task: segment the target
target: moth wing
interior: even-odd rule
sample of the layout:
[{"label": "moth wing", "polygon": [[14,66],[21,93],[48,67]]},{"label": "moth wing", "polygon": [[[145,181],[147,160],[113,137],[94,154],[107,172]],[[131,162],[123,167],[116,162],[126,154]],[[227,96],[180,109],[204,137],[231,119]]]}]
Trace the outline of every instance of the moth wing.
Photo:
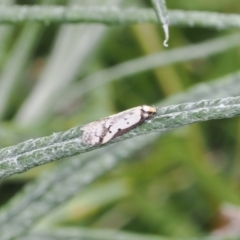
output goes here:
[{"label": "moth wing", "polygon": [[107,142],[113,138],[119,136],[123,134],[129,130],[133,128],[137,125],[141,123],[142,121],[141,111],[137,111],[137,109],[133,109],[132,111],[126,111],[120,114],[115,115],[114,117],[109,119],[106,122],[105,126],[108,130],[106,133],[106,134],[103,139],[102,143],[106,143]]},{"label": "moth wing", "polygon": [[101,141],[103,137],[107,131],[108,130],[104,128],[104,121],[100,120],[89,124],[84,127],[83,128],[84,131],[83,136],[83,140],[86,144],[95,145],[101,143]]}]

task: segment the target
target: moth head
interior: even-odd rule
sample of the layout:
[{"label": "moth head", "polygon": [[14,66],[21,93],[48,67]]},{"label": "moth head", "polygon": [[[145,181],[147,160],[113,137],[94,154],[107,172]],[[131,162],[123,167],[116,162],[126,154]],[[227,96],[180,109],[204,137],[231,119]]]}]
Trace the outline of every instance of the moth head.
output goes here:
[{"label": "moth head", "polygon": [[144,104],[141,108],[143,117],[146,118],[147,118],[154,114],[155,112],[156,114],[156,108],[154,107],[149,106],[145,105]]}]

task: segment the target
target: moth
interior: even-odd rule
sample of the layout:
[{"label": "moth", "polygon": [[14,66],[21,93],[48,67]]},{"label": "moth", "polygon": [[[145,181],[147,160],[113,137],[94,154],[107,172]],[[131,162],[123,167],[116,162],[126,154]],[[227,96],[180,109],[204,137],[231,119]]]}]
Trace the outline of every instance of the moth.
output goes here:
[{"label": "moth", "polygon": [[147,106],[148,105],[144,105],[129,109],[125,111],[118,113],[88,124],[82,128],[83,132],[82,140],[85,144],[94,146],[95,145],[100,145],[106,143],[112,139],[118,136],[122,135],[130,130],[143,123],[147,119],[153,115],[156,111],[155,107]]}]

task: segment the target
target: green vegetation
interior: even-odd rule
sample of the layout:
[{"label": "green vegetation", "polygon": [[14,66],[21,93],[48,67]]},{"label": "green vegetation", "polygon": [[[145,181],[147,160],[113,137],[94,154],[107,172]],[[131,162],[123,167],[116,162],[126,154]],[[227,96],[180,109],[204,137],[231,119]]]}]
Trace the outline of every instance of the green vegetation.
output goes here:
[{"label": "green vegetation", "polygon": [[[227,226],[221,215],[233,211],[236,217],[240,215],[240,186],[239,182],[240,160],[240,74],[239,70],[240,62],[240,7],[237,0],[201,1],[167,0],[167,11],[162,0],[143,1],[129,0],[69,0],[34,1],[20,0],[16,2],[0,0],[0,184],[0,240],[18,239],[27,240],[33,239],[58,240],[64,239],[107,240],[113,239],[144,240],[240,239],[240,231],[234,235],[234,229],[227,235],[214,235],[214,231]],[[151,120],[104,145],[87,146],[81,143],[82,131],[81,126],[109,115],[143,104],[157,107],[157,112]],[[163,46],[165,36],[159,20],[166,24],[169,20],[169,32],[168,49]]]}]

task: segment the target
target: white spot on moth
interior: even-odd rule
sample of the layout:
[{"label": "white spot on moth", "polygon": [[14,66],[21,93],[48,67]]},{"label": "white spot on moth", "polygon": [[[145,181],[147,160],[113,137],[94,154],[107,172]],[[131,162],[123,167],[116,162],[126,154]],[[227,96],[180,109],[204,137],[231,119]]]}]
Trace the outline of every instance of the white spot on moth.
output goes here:
[{"label": "white spot on moth", "polygon": [[85,144],[94,146],[95,145],[100,145],[105,143],[116,137],[121,135],[141,124],[152,115],[156,112],[156,108],[145,105],[142,105],[119,113],[99,120],[86,125],[82,128],[83,132],[82,140]]}]

